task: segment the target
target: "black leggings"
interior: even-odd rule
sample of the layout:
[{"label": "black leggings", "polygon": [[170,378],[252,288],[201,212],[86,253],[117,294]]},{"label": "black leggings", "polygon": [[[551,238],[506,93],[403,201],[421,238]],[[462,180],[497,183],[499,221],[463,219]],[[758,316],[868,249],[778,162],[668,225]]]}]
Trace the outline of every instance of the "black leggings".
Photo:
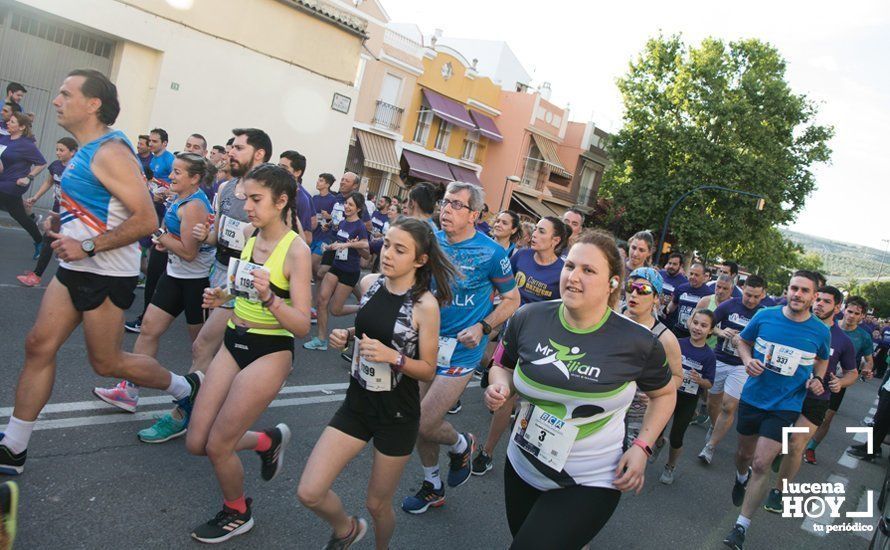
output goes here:
[{"label": "black leggings", "polygon": [[510,550],[537,550],[556,547],[561,550],[577,550],[590,542],[606,524],[617,507],[621,493],[614,489],[580,486],[541,491],[529,485],[519,477],[507,458],[504,470],[505,495],[507,519],[513,539]]},{"label": "black leggings", "polygon": [[884,440],[890,431],[890,393],[882,388],[879,389],[879,400],[876,412],[874,416],[874,435],[873,439],[875,453],[879,450]]},{"label": "black leggings", "polygon": [[53,255],[52,243],[55,239],[48,236],[43,236],[43,244],[34,272],[38,277],[42,277]]},{"label": "black leggings", "polygon": [[159,280],[166,270],[168,259],[168,252],[160,252],[152,246],[149,253],[148,264],[146,270],[146,275],[144,293],[144,306],[142,314],[143,316],[151,301]]},{"label": "black leggings", "polygon": [[698,400],[698,396],[678,391],[674,413],[669,437],[671,448],[678,449],[682,447],[684,436],[690,422],[694,416]]},{"label": "black leggings", "polygon": [[27,214],[21,196],[15,196],[0,192],[0,209],[6,210],[16,222],[28,232],[35,244],[41,242],[43,238],[34,219]]}]

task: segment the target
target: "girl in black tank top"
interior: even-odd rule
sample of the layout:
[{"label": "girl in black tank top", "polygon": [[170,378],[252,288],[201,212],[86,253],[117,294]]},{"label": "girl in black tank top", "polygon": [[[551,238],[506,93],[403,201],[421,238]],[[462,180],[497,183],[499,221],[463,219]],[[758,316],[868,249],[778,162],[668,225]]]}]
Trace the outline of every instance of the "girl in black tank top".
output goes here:
[{"label": "girl in black tank top", "polygon": [[[427,224],[411,218],[401,218],[393,223],[386,234],[381,252],[381,275],[368,275],[361,282],[363,294],[354,328],[333,330],[330,335],[331,344],[340,348],[355,338],[354,352],[346,398],[315,445],[299,483],[298,496],[302,503],[332,526],[331,542],[349,546],[364,537],[368,522],[356,516],[348,516],[340,500],[331,490],[333,482],[343,469],[373,438],[374,450],[374,471],[381,479],[369,481],[368,507],[373,519],[377,547],[388,547],[395,525],[392,500],[400,478],[413,450],[419,428],[420,412],[419,380],[430,381],[435,377],[439,327],[439,305],[451,301],[450,290],[456,271],[439,247],[433,232]],[[428,289],[442,289],[436,297]]]}]

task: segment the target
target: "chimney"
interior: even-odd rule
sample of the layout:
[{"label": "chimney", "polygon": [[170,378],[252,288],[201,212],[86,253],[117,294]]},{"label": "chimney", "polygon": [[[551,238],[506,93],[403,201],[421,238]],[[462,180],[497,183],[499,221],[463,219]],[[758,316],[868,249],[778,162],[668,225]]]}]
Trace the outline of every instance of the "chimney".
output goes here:
[{"label": "chimney", "polygon": [[549,101],[552,91],[550,82],[544,81],[540,86],[538,90],[542,98]]}]

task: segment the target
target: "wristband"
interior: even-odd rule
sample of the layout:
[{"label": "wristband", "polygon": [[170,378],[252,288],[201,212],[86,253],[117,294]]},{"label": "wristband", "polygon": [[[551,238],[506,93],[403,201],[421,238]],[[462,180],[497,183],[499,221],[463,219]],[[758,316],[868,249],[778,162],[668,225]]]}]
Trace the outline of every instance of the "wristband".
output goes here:
[{"label": "wristband", "polygon": [[652,456],[653,452],[651,448],[647,443],[640,439],[636,438],[631,445],[639,447],[645,452],[647,456]]},{"label": "wristband", "polygon": [[400,352],[396,363],[390,363],[391,369],[397,372],[401,372],[405,365],[406,360],[406,356]]},{"label": "wristband", "polygon": [[274,293],[272,293],[269,299],[261,302],[262,306],[267,309],[270,309],[274,302],[276,297]]}]

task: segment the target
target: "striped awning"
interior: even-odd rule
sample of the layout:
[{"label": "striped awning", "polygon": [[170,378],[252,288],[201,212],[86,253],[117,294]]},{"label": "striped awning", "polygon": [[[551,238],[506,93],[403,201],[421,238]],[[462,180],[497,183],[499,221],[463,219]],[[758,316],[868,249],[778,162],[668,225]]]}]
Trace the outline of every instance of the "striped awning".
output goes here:
[{"label": "striped awning", "polygon": [[547,216],[554,216],[555,212],[549,208],[540,200],[515,192],[516,188],[510,198],[517,203],[533,217],[540,218]]},{"label": "striped awning", "polygon": [[375,169],[394,174],[398,174],[400,170],[398,159],[395,149],[395,144],[394,140],[362,130],[355,129],[364,157],[364,163],[366,167]]},{"label": "striped awning", "polygon": [[550,166],[551,171],[562,177],[571,179],[572,175],[562,165],[557,153],[557,146],[555,142],[536,134],[531,134],[534,141],[543,156],[543,161]]},{"label": "striped awning", "polygon": [[476,130],[476,125],[463,105],[456,101],[431,90],[424,88],[422,90],[424,101],[436,116],[445,121],[468,130]]}]

